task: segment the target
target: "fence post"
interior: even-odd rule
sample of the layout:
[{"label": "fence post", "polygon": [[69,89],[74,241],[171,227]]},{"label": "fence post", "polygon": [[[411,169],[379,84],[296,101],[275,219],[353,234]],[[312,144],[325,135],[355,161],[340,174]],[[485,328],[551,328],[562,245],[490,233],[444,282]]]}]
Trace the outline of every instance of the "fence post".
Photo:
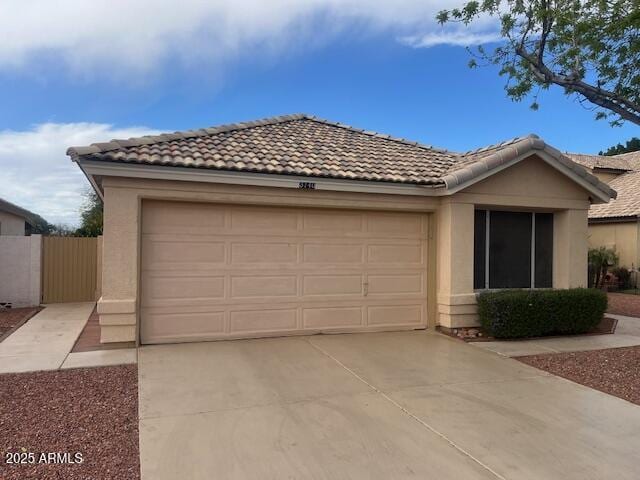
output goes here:
[{"label": "fence post", "polygon": [[41,276],[42,264],[42,235],[38,234],[32,234],[30,237],[30,291],[29,298],[32,305],[40,305],[42,298],[41,290],[42,280]]},{"label": "fence post", "polygon": [[96,265],[96,291],[95,300],[98,301],[102,294],[102,265],[103,257],[102,259],[103,243],[103,236],[99,235],[97,238],[97,244],[96,248],[97,252]]}]

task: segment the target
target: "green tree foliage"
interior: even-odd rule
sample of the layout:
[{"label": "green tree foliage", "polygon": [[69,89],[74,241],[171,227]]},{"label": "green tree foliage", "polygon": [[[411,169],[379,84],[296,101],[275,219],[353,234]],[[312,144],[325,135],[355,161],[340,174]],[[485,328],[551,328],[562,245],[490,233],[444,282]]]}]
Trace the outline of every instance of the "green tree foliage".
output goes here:
[{"label": "green tree foliage", "polygon": [[589,278],[589,287],[600,288],[604,285],[603,284],[609,268],[618,265],[619,257],[615,250],[602,246],[601,247],[589,249],[588,256]]},{"label": "green tree foliage", "polygon": [[97,194],[91,189],[84,191],[84,201],[80,211],[81,219],[81,225],[78,229],[62,224],[51,224],[41,217],[36,215],[34,224],[31,229],[31,234],[39,234],[53,236],[69,236],[92,237],[102,235],[103,217],[103,208],[102,203]]},{"label": "green tree foliage", "polygon": [[92,188],[84,193],[84,203],[81,210],[81,225],[75,232],[75,236],[90,237],[94,237],[102,234],[103,224],[103,206],[101,200]]},{"label": "green tree foliage", "polygon": [[50,236],[69,237],[76,236],[76,230],[68,225],[60,224],[51,224],[49,230],[48,235]]},{"label": "green tree foliage", "polygon": [[34,221],[34,225],[32,225],[31,232],[33,234],[50,235],[53,225],[49,224],[44,218],[38,215],[34,215],[33,219]]},{"label": "green tree foliage", "polygon": [[605,151],[600,151],[599,155],[611,156],[620,154],[633,152],[640,151],[640,138],[634,137],[627,141],[625,146],[619,143],[617,145],[610,147]]},{"label": "green tree foliage", "polygon": [[627,121],[640,125],[640,3],[636,0],[506,0],[467,1],[461,8],[441,11],[436,18],[441,23],[460,22],[466,25],[480,21],[489,16],[499,19],[502,39],[495,48],[478,47],[477,51],[471,51],[473,57],[469,66],[474,67],[482,63],[500,66],[499,74],[507,78],[505,89],[509,97],[516,101],[533,96],[532,108],[537,109],[539,92],[553,85],[561,86],[567,96],[575,96],[583,106],[596,111],[596,119],[606,118],[615,126]]}]

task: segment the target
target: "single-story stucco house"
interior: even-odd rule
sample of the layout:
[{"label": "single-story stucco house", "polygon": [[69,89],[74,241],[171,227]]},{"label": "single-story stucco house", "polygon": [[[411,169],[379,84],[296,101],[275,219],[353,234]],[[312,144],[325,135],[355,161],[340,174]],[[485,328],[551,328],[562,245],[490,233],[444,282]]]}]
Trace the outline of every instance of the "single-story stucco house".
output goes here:
[{"label": "single-story stucco house", "polygon": [[36,215],[31,212],[8,201],[0,198],[0,235],[22,236],[30,234],[35,222]]},{"label": "single-story stucco house", "polygon": [[640,266],[640,152],[632,152],[613,156],[574,154],[565,154],[574,161],[586,167],[601,180],[609,184],[617,193],[617,198],[606,204],[593,205],[589,212],[589,243],[591,247],[603,246],[615,249],[619,256],[619,264],[624,267],[636,269]]},{"label": "single-story stucco house", "polygon": [[590,205],[608,202],[616,193],[607,185],[533,134],[465,153],[457,153],[304,115],[289,115],[251,122],[70,148],[68,152],[104,200],[104,230],[102,296],[98,303],[102,342],[138,340],[142,344],[316,333],[413,329],[437,326],[448,328],[477,325],[476,292],[489,288],[565,288],[586,286],[587,214]]}]

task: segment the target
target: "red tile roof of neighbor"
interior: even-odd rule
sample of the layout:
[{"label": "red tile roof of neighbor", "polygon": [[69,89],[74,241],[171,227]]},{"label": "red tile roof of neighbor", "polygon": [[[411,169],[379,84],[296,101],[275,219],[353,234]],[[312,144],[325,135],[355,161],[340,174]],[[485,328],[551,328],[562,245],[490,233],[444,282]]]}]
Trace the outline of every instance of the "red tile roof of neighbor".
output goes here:
[{"label": "red tile roof of neighbor", "polygon": [[304,114],[296,114],[196,130],[99,143],[84,147],[70,147],[67,153],[76,161],[93,161],[272,174],[282,174],[356,180],[403,183],[452,188],[504,164],[529,151],[537,150],[544,151],[606,196],[615,197],[615,192],[584,169],[534,135],[516,138],[494,145],[463,153],[454,152],[387,135],[355,128]]}]

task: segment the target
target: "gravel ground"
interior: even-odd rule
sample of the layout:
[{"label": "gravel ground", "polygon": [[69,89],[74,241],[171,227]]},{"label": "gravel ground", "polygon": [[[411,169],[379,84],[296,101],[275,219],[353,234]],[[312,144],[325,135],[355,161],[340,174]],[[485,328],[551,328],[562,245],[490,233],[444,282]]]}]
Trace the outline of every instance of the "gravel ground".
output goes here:
[{"label": "gravel ground", "polygon": [[590,351],[517,357],[519,361],[573,381],[621,398],[640,405],[640,346]]},{"label": "gravel ground", "polygon": [[640,317],[640,295],[625,294],[619,293],[608,293],[608,300],[609,304],[608,309],[608,313],[616,314],[635,317]]},{"label": "gravel ground", "polygon": [[[2,456],[0,460],[0,480],[46,479],[85,480],[134,480],[139,479],[138,420],[137,409],[137,367],[133,365],[122,366],[78,369],[73,370],[0,375],[0,441]],[[78,452],[82,454],[83,463],[14,465],[7,464],[7,452],[33,452],[39,461],[41,452],[56,452],[69,453],[72,457]]]},{"label": "gravel ground", "polygon": [[14,308],[0,311],[0,337],[24,321],[42,309],[38,307],[28,307],[26,308]]}]

